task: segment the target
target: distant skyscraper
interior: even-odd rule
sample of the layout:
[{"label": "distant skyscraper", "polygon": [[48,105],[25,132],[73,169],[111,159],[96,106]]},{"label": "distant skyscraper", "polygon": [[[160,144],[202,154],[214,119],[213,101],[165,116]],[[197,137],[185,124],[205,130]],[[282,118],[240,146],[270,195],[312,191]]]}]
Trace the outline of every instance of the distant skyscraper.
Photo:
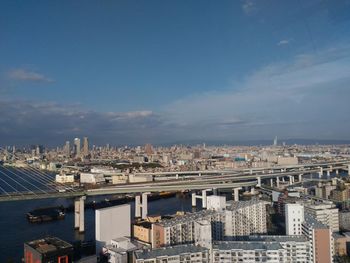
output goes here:
[{"label": "distant skyscraper", "polygon": [[66,141],[65,145],[64,152],[66,156],[70,156],[70,142],[68,141]]},{"label": "distant skyscraper", "polygon": [[146,144],[145,147],[145,151],[147,155],[149,155],[153,154],[153,148],[151,144]]},{"label": "distant skyscraper", "polygon": [[273,143],[274,146],[277,146],[278,142],[277,136],[276,136]]},{"label": "distant skyscraper", "polygon": [[89,144],[88,137],[84,137],[83,140],[83,155],[86,156],[89,154]]},{"label": "distant skyscraper", "polygon": [[74,151],[76,156],[80,156],[81,147],[81,143],[79,138],[75,138],[74,141]]}]

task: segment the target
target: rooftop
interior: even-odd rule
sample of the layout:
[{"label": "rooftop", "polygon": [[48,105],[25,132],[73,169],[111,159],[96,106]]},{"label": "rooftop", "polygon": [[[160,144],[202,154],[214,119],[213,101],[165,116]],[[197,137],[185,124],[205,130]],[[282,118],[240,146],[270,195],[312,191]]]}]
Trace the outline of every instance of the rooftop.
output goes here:
[{"label": "rooftop", "polygon": [[63,249],[72,248],[72,245],[56,237],[47,237],[45,238],[28,242],[24,243],[31,247],[37,251],[42,254],[46,253],[51,252],[57,251]]},{"label": "rooftop", "polygon": [[329,229],[329,227],[321,223],[321,222],[317,220],[313,217],[311,215],[305,214],[305,219],[304,224],[306,224],[315,227],[313,228],[324,229]]},{"label": "rooftop", "polygon": [[208,249],[203,247],[192,245],[194,244],[191,244],[187,245],[179,245],[171,247],[167,247],[150,250],[146,250],[135,252],[136,259],[144,259],[155,258],[165,256],[176,256],[181,254],[192,253],[204,252],[208,251]]},{"label": "rooftop", "polygon": [[252,241],[218,241],[213,244],[213,249],[226,250],[276,250],[283,249],[283,248],[280,243],[276,242],[272,242]]}]

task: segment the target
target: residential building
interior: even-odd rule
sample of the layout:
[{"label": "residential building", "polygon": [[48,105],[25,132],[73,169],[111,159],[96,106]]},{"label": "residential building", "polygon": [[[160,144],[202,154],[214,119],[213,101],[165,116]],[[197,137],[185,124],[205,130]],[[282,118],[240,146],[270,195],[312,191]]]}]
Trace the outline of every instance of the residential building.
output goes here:
[{"label": "residential building", "polygon": [[314,263],[332,263],[333,261],[334,250],[334,246],[331,228],[317,220],[308,214],[305,214],[305,219],[302,226],[303,235],[309,240],[310,244],[310,248],[307,262]]},{"label": "residential building", "polygon": [[328,203],[322,203],[308,204],[306,203],[304,207],[305,214],[309,214],[310,215],[317,220],[326,225],[330,227],[330,229],[334,232],[338,232],[339,230],[339,211],[332,202],[326,202]]},{"label": "residential building", "polygon": [[350,211],[346,210],[347,211],[343,210],[345,211],[340,211],[339,214],[339,226],[341,230],[350,230]]},{"label": "residential building", "polygon": [[248,201],[228,202],[228,205],[225,211],[225,218],[224,231],[225,239],[229,240],[231,237],[240,236],[247,236],[253,234],[262,234],[267,233],[266,214],[266,202],[262,201],[254,200],[250,200]]},{"label": "residential building", "polygon": [[189,244],[185,245],[179,245],[171,247],[160,248],[149,250],[138,251],[134,253],[134,263],[156,263],[160,262],[183,263],[196,263],[200,262],[203,263],[207,263],[211,262],[210,259],[209,249],[204,247],[197,246],[193,244]]}]

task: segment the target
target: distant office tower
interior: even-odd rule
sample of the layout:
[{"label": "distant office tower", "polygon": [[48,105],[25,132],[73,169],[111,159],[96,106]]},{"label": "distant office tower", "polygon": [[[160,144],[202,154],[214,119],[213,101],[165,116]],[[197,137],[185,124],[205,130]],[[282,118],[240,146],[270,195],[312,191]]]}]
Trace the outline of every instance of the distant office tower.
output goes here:
[{"label": "distant office tower", "polygon": [[278,142],[277,135],[274,139],[273,144],[275,146],[277,146]]},{"label": "distant office tower", "polygon": [[286,235],[302,235],[302,224],[304,220],[304,206],[301,204],[285,204],[285,215]]},{"label": "distant office tower", "polygon": [[66,141],[64,149],[64,152],[66,156],[70,156],[70,142],[68,141]]},{"label": "distant office tower", "polygon": [[145,152],[148,156],[149,155],[153,154],[153,148],[151,144],[146,144],[145,147]]},{"label": "distant office tower", "polygon": [[74,141],[74,152],[76,156],[80,156],[81,146],[81,142],[79,138],[75,138]]},{"label": "distant office tower", "polygon": [[305,220],[302,226],[302,231],[304,236],[309,239],[310,245],[310,250],[309,248],[308,258],[307,262],[314,263],[332,263],[333,261],[334,248],[333,241],[332,232],[329,226],[323,224],[309,215],[305,213]]},{"label": "distant office tower", "polygon": [[89,154],[89,144],[88,137],[84,137],[83,140],[83,155],[86,156]]}]

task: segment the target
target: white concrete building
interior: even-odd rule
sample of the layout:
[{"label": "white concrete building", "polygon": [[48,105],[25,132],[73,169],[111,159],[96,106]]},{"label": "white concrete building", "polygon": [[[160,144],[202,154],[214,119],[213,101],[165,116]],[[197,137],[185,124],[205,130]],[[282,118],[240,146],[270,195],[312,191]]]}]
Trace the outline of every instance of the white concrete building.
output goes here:
[{"label": "white concrete building", "polygon": [[80,173],[80,183],[87,184],[93,184],[104,183],[105,181],[104,175],[103,174],[95,173]]},{"label": "white concrete building", "polygon": [[224,196],[210,195],[212,196],[207,196],[207,209],[210,210],[214,210],[218,211],[223,210],[226,208],[226,197]]},{"label": "white concrete building", "polygon": [[111,240],[114,239],[124,237],[130,237],[131,233],[131,211],[130,204],[126,204],[122,205],[116,206],[100,209],[95,210],[95,221],[96,227],[95,231],[96,245],[96,253],[102,252],[102,247],[106,246],[111,244]]},{"label": "white concrete building", "polygon": [[301,204],[295,203],[297,204],[285,204],[285,219],[286,231],[286,235],[302,235],[302,224],[304,220],[304,206]]},{"label": "white concrete building", "polygon": [[64,183],[62,184],[69,183],[74,183],[74,174],[56,174],[55,179],[56,182],[59,183]]},{"label": "white concrete building", "polygon": [[108,257],[108,263],[128,263],[128,252],[134,251],[138,248],[130,241],[130,238],[122,237],[115,239],[111,240],[110,244],[105,247],[104,250],[104,254],[109,256]]},{"label": "white concrete building", "polygon": [[211,248],[212,244],[212,233],[211,222],[208,220],[202,220],[194,222],[194,241],[195,245],[198,245],[202,247]]}]

